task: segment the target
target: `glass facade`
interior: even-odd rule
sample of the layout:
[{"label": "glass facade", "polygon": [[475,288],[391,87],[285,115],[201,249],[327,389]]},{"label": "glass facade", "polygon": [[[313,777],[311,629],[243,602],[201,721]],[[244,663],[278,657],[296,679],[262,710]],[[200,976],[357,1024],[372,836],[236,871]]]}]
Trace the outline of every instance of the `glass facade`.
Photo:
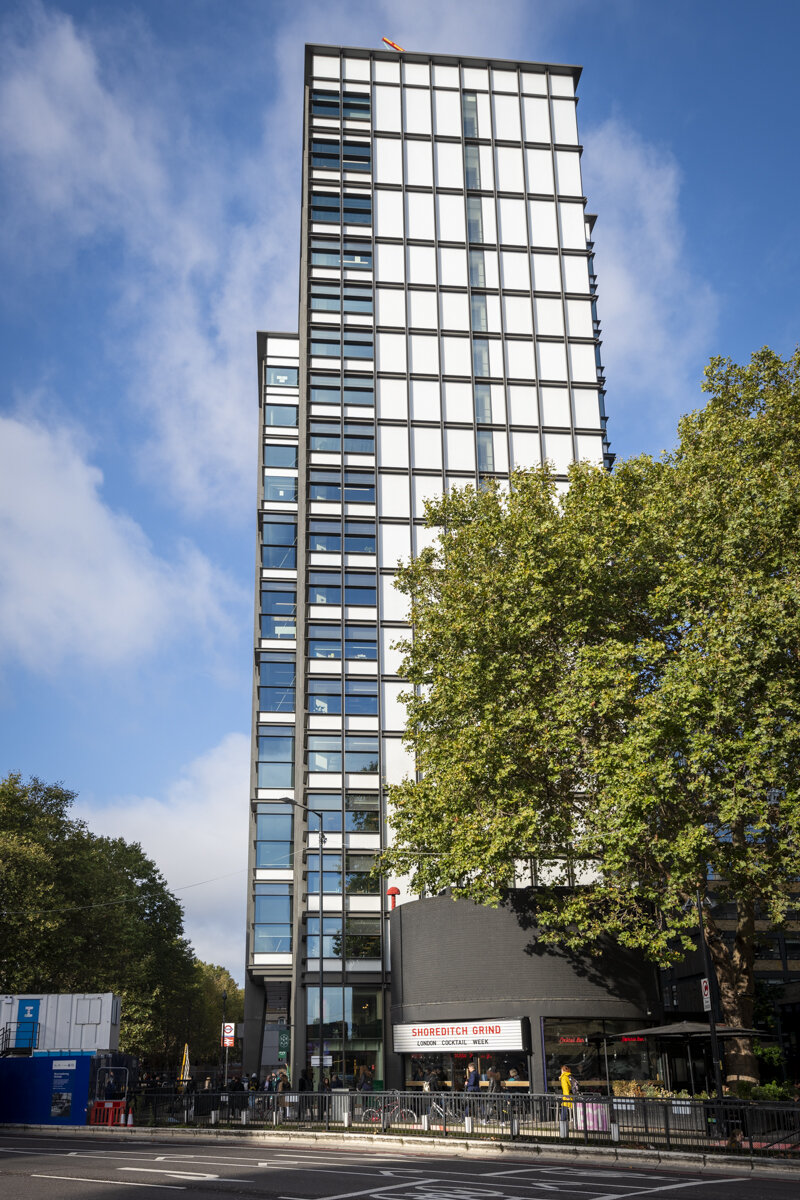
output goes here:
[{"label": "glass facade", "polygon": [[259,832],[253,840],[253,886],[292,883],[293,942],[267,930],[278,920],[260,920],[250,942],[249,981],[282,978],[290,985],[294,1021],[308,1021],[308,1036],[295,1038],[297,1070],[319,1057],[319,951],[323,959],[323,1059],[350,1080],[365,1071],[382,1080],[385,890],[371,869],[384,837],[381,789],[414,769],[401,740],[405,720],[397,643],[409,634],[404,605],[393,585],[396,568],[431,540],[424,526],[425,500],[454,486],[479,485],[486,474],[507,481],[513,468],[551,459],[561,480],[575,457],[608,462],[589,225],[585,222],[572,69],[510,64],[502,72],[455,59],[413,63],[390,53],[308,48],[300,335],[261,334],[262,449],[254,739],[254,824],[269,804],[272,822],[295,811],[291,838]]}]

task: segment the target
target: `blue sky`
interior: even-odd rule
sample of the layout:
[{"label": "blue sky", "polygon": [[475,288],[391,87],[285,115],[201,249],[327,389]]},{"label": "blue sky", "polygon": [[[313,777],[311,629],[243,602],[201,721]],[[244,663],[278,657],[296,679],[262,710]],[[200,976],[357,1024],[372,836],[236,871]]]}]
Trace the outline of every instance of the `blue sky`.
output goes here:
[{"label": "blue sky", "polygon": [[621,456],[670,445],[679,414],[699,405],[701,368],[713,353],[743,360],[764,343],[788,354],[798,339],[800,255],[796,230],[799,5],[783,2],[597,0],[421,0],[353,2],[179,0],[130,3],[6,3],[0,16],[0,651],[0,768],[62,781],[80,793],[79,810],[97,831],[139,839],[176,889],[221,875],[217,882],[180,891],[196,951],[242,975],[256,469],[255,330],[296,327],[302,62],[304,41],[377,46],[384,34],[410,49],[582,64],[579,113],[589,211],[597,211],[596,243],[612,446]]}]

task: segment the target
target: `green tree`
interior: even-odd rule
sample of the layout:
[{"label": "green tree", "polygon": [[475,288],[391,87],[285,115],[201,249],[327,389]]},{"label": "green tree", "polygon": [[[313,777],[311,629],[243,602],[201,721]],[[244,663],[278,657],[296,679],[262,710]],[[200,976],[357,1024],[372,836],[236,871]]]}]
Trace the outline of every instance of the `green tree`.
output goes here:
[{"label": "green tree", "polygon": [[[695,890],[708,891],[704,919],[727,1022],[750,1026],[753,1018],[755,937],[758,926],[784,922],[800,871],[798,768],[800,764],[800,492],[800,351],[785,362],[765,348],[744,367],[716,358],[706,370],[707,405],[680,421],[678,447],[657,461],[645,456],[622,463],[611,473],[582,464],[572,469],[569,492],[560,500],[548,469],[517,475],[508,498],[493,489],[459,492],[429,506],[428,522],[442,530],[437,543],[401,572],[398,586],[410,596],[414,641],[405,645],[404,673],[412,684],[407,735],[421,776],[392,789],[394,842],[383,868],[411,874],[416,890],[449,888],[482,902],[498,903],[522,860],[545,864],[536,897],[542,938],[577,948],[609,934],[663,964],[679,960],[693,944]],[[748,1041],[733,1042],[727,1055],[731,1077],[756,1079],[757,1065]],[[718,922],[722,904],[736,916],[728,939]]]},{"label": "green tree", "polygon": [[225,1006],[226,1020],[236,1023],[243,1021],[244,1009],[244,993],[228,970],[221,966],[198,961],[195,964],[196,995],[192,1010],[189,1041],[192,1061],[212,1063],[218,1060],[220,1053],[220,1037],[223,1005],[222,992],[227,994]]},{"label": "green tree", "polygon": [[186,1020],[197,990],[196,965],[193,952],[183,933],[183,911],[158,870],[139,845],[92,834],[83,822],[70,818],[69,810],[75,795],[59,785],[48,785],[35,778],[25,783],[13,773],[0,782],[0,900],[3,918],[0,924],[0,985],[9,992],[115,991],[122,996],[121,1047],[158,1065],[177,1065],[186,1028]]}]

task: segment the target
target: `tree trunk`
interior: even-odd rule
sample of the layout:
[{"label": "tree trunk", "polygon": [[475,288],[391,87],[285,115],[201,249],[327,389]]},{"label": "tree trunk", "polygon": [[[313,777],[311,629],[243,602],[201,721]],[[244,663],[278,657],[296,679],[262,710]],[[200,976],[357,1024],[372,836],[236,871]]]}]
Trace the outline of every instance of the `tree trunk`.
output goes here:
[{"label": "tree trunk", "polygon": [[[745,899],[737,901],[737,924],[733,952],[729,950],[708,908],[704,906],[704,921],[709,949],[719,988],[723,1024],[752,1028],[755,993],[754,952],[755,919],[753,902]],[[723,1041],[727,1083],[734,1085],[738,1083],[755,1084],[759,1083],[759,1069],[750,1038],[734,1038]]]}]

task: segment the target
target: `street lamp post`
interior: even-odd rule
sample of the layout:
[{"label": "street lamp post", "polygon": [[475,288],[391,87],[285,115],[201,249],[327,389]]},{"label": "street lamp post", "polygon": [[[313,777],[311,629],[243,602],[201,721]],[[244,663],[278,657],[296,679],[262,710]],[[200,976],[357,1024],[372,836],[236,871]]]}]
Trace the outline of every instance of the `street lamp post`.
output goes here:
[{"label": "street lamp post", "polygon": [[226,1028],[226,1013],[227,991],[223,989],[222,996],[222,1037],[224,1045],[224,1069],[223,1086],[227,1088],[228,1070],[228,1050]]},{"label": "street lamp post", "polygon": [[323,850],[325,843],[325,835],[323,829],[323,816],[322,812],[309,807],[296,800],[289,800],[293,805],[307,813],[317,817],[319,824],[318,868],[318,910],[319,932],[319,977],[318,1022],[319,1048],[318,1061],[320,1076],[320,1086],[322,1081],[323,1053]]}]

